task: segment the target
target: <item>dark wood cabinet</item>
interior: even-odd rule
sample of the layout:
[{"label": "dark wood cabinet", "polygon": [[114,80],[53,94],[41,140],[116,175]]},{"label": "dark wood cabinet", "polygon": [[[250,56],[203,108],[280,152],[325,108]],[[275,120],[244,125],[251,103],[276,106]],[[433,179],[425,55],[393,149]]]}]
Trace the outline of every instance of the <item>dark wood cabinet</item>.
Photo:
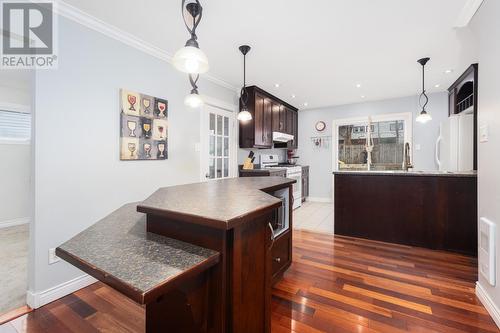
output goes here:
[{"label": "dark wood cabinet", "polygon": [[473,134],[474,141],[473,164],[474,170],[477,170],[477,138],[478,134],[477,130],[478,106],[478,64],[473,64],[448,88],[449,98],[448,97],[449,105],[449,116],[465,112],[472,112],[474,115],[474,136]]},{"label": "dark wood cabinet", "polygon": [[[249,95],[247,104],[249,111],[252,115],[252,120],[245,122],[240,122],[239,141],[240,148],[282,148],[297,149],[297,145],[298,117],[297,113],[298,109],[290,105],[276,97],[255,86],[247,87],[248,96]],[[290,134],[294,136],[294,140],[287,143],[273,143],[272,132],[281,132]]]},{"label": "dark wood cabinet", "polygon": [[[289,205],[289,229],[282,234],[276,237],[276,238],[273,242],[271,249],[272,282],[273,285],[280,280],[283,274],[290,266],[292,262],[292,240],[293,218],[293,211],[292,204]],[[275,176],[286,177],[286,170],[284,169],[273,170],[263,169],[246,170],[240,169],[239,174],[240,177],[252,177]],[[292,203],[293,198],[292,187],[289,187],[289,202]]]},{"label": "dark wood cabinet", "polygon": [[272,120],[272,115],[271,104],[270,100],[263,95],[256,93],[254,100],[254,110],[253,114],[254,128],[253,134],[254,138],[254,147],[270,148],[272,145],[272,130],[271,126]]},{"label": "dark wood cabinet", "polygon": [[358,174],[337,173],[334,179],[334,220],[336,234],[422,247],[438,250],[444,250],[477,255],[477,178],[473,176],[433,176]]},{"label": "dark wood cabinet", "polygon": [[302,166],[302,198],[301,198],[303,203],[309,195],[309,166]]},{"label": "dark wood cabinet", "polygon": [[297,149],[298,147],[298,112],[294,112],[293,110],[289,113],[290,115],[290,125],[289,123],[290,128],[290,132],[294,137],[293,141],[288,142],[287,148],[290,149]]}]

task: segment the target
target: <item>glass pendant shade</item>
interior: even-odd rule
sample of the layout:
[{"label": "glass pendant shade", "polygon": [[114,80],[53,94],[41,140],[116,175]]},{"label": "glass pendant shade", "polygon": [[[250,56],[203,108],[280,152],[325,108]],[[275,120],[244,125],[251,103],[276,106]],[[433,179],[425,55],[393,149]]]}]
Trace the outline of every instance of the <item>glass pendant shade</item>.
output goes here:
[{"label": "glass pendant shade", "polygon": [[200,97],[198,93],[192,92],[190,94],[185,97],[184,102],[185,105],[191,108],[198,108],[204,105],[204,102],[202,98]]},{"label": "glass pendant shade", "polygon": [[244,122],[248,121],[252,119],[252,115],[251,114],[246,107],[242,107],[240,111],[237,116],[237,119],[240,121]]},{"label": "glass pendant shade", "polygon": [[204,52],[197,47],[193,46],[185,46],[177,51],[172,59],[172,63],[176,69],[182,72],[190,74],[199,74],[206,73],[209,69],[208,59]]},{"label": "glass pendant shade", "polygon": [[431,115],[424,110],[423,111],[422,110],[418,116],[417,115],[416,121],[420,123],[424,124],[428,122],[433,119],[432,118]]}]

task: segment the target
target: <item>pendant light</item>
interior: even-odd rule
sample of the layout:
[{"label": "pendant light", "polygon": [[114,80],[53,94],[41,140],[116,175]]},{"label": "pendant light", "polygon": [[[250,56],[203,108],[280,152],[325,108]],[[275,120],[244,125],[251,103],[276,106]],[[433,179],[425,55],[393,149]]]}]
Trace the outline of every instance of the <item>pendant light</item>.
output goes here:
[{"label": "pendant light", "polygon": [[203,100],[199,95],[197,88],[198,88],[196,84],[199,78],[199,74],[197,74],[195,79],[193,74],[189,74],[189,78],[192,88],[191,93],[185,97],[184,102],[185,105],[191,108],[198,108],[205,104]]},{"label": "pendant light", "polygon": [[[426,95],[425,86],[425,67],[426,63],[431,59],[429,58],[423,58],[416,61],[421,64],[422,68],[422,92],[419,97],[419,102],[422,109],[416,119],[416,121],[424,124],[431,120],[432,120],[432,118],[430,114],[425,110],[425,108],[428,103],[428,96]],[[426,101],[422,105],[422,100]]]},{"label": "pendant light", "polygon": [[[186,0],[182,0],[182,14],[185,25],[191,37],[186,43],[185,46],[176,52],[172,60],[172,64],[180,71],[190,74],[201,74],[207,72],[209,68],[208,59],[204,52],[199,47],[197,40],[196,29],[201,21],[203,8],[198,0],[191,2],[186,5]],[[188,23],[184,11],[184,7],[192,18],[191,28]]]},{"label": "pendant light", "polygon": [[243,45],[239,47],[240,52],[243,54],[244,58],[243,82],[243,86],[240,92],[240,110],[238,114],[237,119],[242,122],[244,122],[248,121],[252,119],[252,115],[251,114],[248,110],[247,104],[248,100],[248,94],[246,90],[246,54],[250,51],[251,47],[247,45]]}]

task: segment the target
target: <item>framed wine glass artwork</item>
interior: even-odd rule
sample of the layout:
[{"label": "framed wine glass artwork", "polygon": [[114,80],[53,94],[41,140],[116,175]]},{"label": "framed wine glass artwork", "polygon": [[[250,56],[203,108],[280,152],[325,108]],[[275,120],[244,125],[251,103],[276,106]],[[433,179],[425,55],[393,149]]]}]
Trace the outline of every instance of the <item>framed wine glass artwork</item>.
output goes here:
[{"label": "framed wine glass artwork", "polygon": [[162,160],[168,158],[168,99],[161,98],[124,89],[120,89],[120,160]]}]

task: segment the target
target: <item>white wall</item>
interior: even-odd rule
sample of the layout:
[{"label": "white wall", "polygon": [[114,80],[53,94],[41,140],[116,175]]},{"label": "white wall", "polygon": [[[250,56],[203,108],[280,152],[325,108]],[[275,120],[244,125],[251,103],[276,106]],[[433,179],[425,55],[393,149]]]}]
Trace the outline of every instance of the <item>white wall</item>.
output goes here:
[{"label": "white wall", "polygon": [[30,180],[31,148],[29,144],[0,144],[0,156],[2,156],[2,163],[0,163],[0,227],[16,223],[16,220],[22,220],[27,223],[30,215]]},{"label": "white wall", "polygon": [[483,277],[479,275],[478,287],[484,291],[490,303],[486,302],[487,307],[495,315],[496,323],[500,325],[500,207],[500,158],[499,154],[500,142],[500,44],[500,23],[499,19],[500,7],[500,0],[485,0],[473,19],[471,27],[478,40],[479,46],[479,71],[478,86],[479,90],[478,113],[478,126],[489,126],[489,141],[478,145],[478,182],[479,204],[479,216],[488,218],[496,224],[496,287],[490,286]]},{"label": "white wall", "polygon": [[[0,141],[0,154],[2,161],[0,165],[0,227],[7,226],[20,221],[27,222],[30,215],[30,169],[31,159],[30,155],[31,149],[29,144],[19,144],[5,143]],[[31,105],[31,95],[28,87],[9,86],[10,82],[4,80],[0,85],[0,105],[0,109],[9,107],[2,107],[1,105],[14,105],[28,107]],[[14,80],[17,73],[8,72],[10,79]],[[0,72],[0,76],[4,74],[5,70]],[[16,81],[11,83],[17,85]]]},{"label": "white wall", "polygon": [[[159,187],[199,181],[199,152],[195,152],[195,143],[200,141],[200,111],[192,111],[183,106],[183,100],[189,89],[188,77],[165,62],[64,18],[59,18],[59,67],[55,70],[38,71],[36,78],[34,134],[35,201],[33,233],[29,287],[32,296],[81,275],[80,271],[63,261],[48,266],[48,250],[59,245],[125,203],[144,199]],[[169,99],[168,161],[119,161],[119,88],[123,88]],[[203,80],[200,84],[200,93],[234,104],[235,92]]]},{"label": "white wall", "polygon": [[[24,88],[9,86],[7,81],[6,83],[4,79],[0,84],[0,103],[4,103],[13,104],[19,105],[30,106],[32,101],[31,98],[31,94],[28,87]],[[0,75],[2,75],[5,70],[0,71]],[[12,72],[10,75],[13,76]],[[13,70],[8,70],[11,71]]]},{"label": "white wall", "polygon": [[[332,123],[334,119],[346,118],[393,113],[412,112],[414,120],[419,112],[418,96],[400,98],[370,102],[299,111],[298,125],[299,129],[299,138],[297,155],[300,156],[299,163],[310,165],[310,196],[316,198],[323,198],[327,199],[332,197],[332,142],[330,142],[330,149],[314,149],[310,137],[317,136],[332,136]],[[420,144],[421,150],[413,152],[413,163],[416,170],[436,170],[437,166],[434,160],[435,152],[435,142],[439,134],[439,123],[448,117],[448,94],[444,92],[429,95],[428,110],[433,118],[431,122],[424,124],[413,122],[413,146]],[[320,133],[315,130],[315,123],[321,120],[326,123],[326,130]]]}]

